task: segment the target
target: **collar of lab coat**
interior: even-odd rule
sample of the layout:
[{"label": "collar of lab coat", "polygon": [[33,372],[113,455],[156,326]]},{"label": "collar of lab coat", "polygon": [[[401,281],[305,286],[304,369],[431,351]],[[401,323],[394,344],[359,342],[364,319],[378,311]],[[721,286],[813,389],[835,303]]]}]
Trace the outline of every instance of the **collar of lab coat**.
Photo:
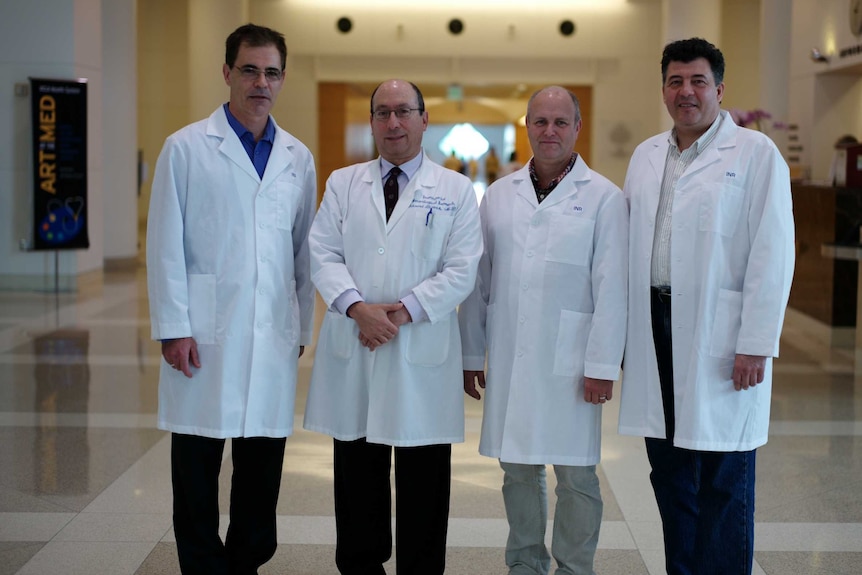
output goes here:
[{"label": "collar of lab coat", "polygon": [[294,162],[294,156],[292,150],[292,144],[286,136],[284,131],[280,129],[274,119],[270,117],[275,128],[275,138],[270,156],[262,179],[258,175],[239,138],[230,126],[223,108],[219,106],[210,116],[207,123],[207,136],[220,139],[219,150],[235,163],[237,167],[263,186],[267,185]]},{"label": "collar of lab coat", "polygon": [[433,170],[429,167],[432,162],[423,151],[422,163],[419,169],[409,181],[407,188],[400,192],[398,201],[387,223],[385,216],[385,201],[383,191],[382,176],[380,167],[381,163],[379,158],[367,163],[367,169],[362,176],[362,181],[370,185],[371,189],[372,200],[378,212],[381,219],[385,224],[387,229],[391,229],[407,211],[417,191],[421,191],[422,194],[429,195],[431,190],[437,187],[437,182]]},{"label": "collar of lab coat", "polygon": [[539,204],[529,173],[528,163],[513,175],[514,183],[518,186],[517,195],[529,202],[535,209],[540,210],[548,209],[574,195],[578,193],[579,187],[591,181],[591,171],[579,153],[575,163],[569,172],[543,201]]},{"label": "collar of lab coat", "polygon": [[[711,145],[701,152],[696,157],[680,177],[678,184],[683,185],[686,180],[709,165],[719,161],[724,150],[735,147],[739,128],[730,116],[729,112],[722,110],[720,113],[723,118],[717,134]],[[664,170],[668,152],[668,139],[672,131],[668,131],[653,139],[653,149],[648,153],[649,161],[660,184],[664,174]]]}]

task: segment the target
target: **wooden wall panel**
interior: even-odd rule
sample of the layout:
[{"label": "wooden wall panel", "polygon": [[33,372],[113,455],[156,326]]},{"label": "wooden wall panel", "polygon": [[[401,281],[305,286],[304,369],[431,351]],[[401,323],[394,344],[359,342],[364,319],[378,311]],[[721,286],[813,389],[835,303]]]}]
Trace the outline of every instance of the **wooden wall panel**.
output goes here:
[{"label": "wooden wall panel", "polygon": [[318,184],[318,203],[322,198],[325,187],[325,183],[332,171],[346,165],[346,139],[348,86],[344,83],[321,82],[318,86],[318,153],[315,159]]}]

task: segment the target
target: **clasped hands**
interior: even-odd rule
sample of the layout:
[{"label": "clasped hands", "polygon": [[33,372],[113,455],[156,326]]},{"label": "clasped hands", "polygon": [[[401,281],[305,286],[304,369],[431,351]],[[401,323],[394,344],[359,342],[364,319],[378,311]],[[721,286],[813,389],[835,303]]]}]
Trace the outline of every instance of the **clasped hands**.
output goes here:
[{"label": "clasped hands", "polygon": [[347,316],[356,321],[359,328],[359,339],[362,345],[372,351],[390,341],[397,335],[401,325],[412,321],[410,314],[401,302],[389,304],[371,304],[364,302],[356,302],[347,311]]}]

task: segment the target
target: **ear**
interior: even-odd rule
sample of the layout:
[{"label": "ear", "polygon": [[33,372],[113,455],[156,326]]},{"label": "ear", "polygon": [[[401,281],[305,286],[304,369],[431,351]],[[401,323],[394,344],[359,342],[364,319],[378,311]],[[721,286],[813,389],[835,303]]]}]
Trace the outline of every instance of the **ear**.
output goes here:
[{"label": "ear", "polygon": [[224,64],[223,65],[223,74],[226,85],[230,86],[230,73],[231,69],[226,63]]},{"label": "ear", "polygon": [[722,82],[716,87],[717,91],[717,99],[720,104],[723,97],[724,87],[724,83]]}]

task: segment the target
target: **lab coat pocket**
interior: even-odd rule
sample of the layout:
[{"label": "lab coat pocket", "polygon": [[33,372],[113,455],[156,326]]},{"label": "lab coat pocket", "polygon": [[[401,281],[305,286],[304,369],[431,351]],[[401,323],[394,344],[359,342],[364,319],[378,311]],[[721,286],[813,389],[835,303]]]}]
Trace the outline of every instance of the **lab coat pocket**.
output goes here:
[{"label": "lab coat pocket", "polygon": [[188,274],[189,307],[189,318],[193,337],[197,344],[215,344],[216,320],[216,276],[212,274]]},{"label": "lab coat pocket", "polygon": [[592,313],[584,313],[567,310],[561,310],[554,357],[554,374],[561,376],[576,376],[583,375],[585,354],[591,325]]},{"label": "lab coat pocket", "polygon": [[435,367],[441,365],[446,361],[449,352],[451,332],[451,315],[433,323],[426,321],[407,324],[401,328],[407,337],[406,348],[406,359],[411,364],[424,367]]},{"label": "lab coat pocket", "polygon": [[744,190],[735,186],[719,184],[708,184],[704,186],[699,205],[699,231],[716,232],[723,236],[732,237],[740,220],[744,197]]},{"label": "lab coat pocket", "polygon": [[589,266],[592,252],[593,236],[595,224],[594,220],[570,215],[556,215],[551,217],[545,259],[546,261],[583,266]]},{"label": "lab coat pocket", "polygon": [[302,197],[302,191],[298,186],[284,182],[281,178],[275,183],[274,192],[276,200],[275,204],[276,224],[278,229],[285,230],[292,230],[297,209],[296,204]]},{"label": "lab coat pocket", "polygon": [[423,211],[414,218],[412,224],[413,228],[411,249],[414,256],[423,260],[437,260],[442,257],[445,242],[453,223],[453,216],[436,211],[431,214]]},{"label": "lab coat pocket", "polygon": [[354,348],[358,345],[358,338],[359,334],[356,322],[339,312],[327,310],[324,322],[324,327],[329,332],[325,335],[333,357],[344,360],[349,360],[352,356]]},{"label": "lab coat pocket", "polygon": [[710,343],[710,355],[714,357],[730,359],[734,358],[736,354],[736,346],[741,324],[742,292],[720,289]]}]

